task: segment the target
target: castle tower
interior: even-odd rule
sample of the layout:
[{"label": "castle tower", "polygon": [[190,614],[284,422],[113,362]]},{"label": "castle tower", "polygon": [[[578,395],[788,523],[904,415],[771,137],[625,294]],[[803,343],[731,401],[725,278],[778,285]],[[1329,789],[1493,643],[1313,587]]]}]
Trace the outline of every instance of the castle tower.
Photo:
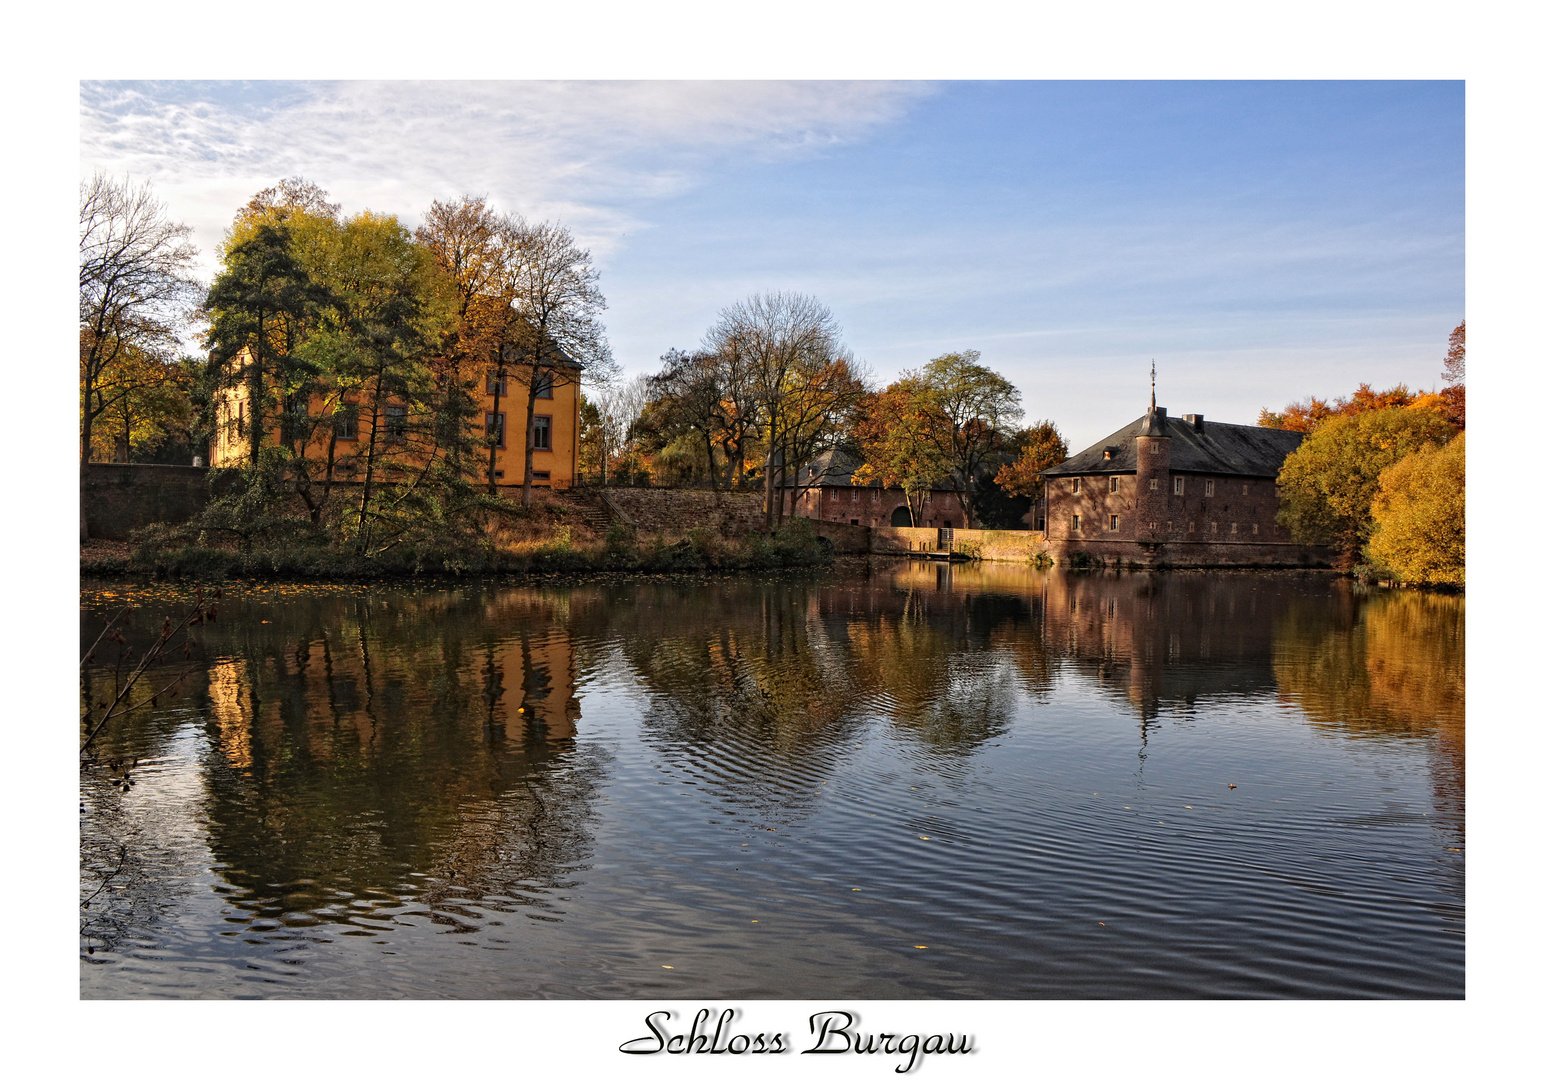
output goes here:
[{"label": "castle tower", "polygon": [[1161,542],[1169,538],[1165,523],[1169,516],[1171,440],[1167,428],[1167,410],[1156,405],[1156,391],[1154,385],[1154,372],[1151,367],[1150,407],[1134,440],[1137,454],[1135,505],[1135,538],[1140,542]]}]

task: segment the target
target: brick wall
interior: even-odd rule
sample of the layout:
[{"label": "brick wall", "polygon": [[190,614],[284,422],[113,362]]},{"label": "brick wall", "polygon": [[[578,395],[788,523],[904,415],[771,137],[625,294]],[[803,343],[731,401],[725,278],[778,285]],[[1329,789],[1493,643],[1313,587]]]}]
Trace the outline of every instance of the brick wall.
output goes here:
[{"label": "brick wall", "polygon": [[80,504],[81,538],[126,540],[132,530],[154,523],[183,523],[199,513],[206,504],[208,469],[199,467],[140,464],[92,463],[82,467],[80,475]]},{"label": "brick wall", "polygon": [[649,488],[619,488],[605,488],[607,495],[643,530],[680,532],[695,527],[711,527],[733,535],[759,531],[762,525],[762,494],[750,492],[715,492],[691,489]]}]

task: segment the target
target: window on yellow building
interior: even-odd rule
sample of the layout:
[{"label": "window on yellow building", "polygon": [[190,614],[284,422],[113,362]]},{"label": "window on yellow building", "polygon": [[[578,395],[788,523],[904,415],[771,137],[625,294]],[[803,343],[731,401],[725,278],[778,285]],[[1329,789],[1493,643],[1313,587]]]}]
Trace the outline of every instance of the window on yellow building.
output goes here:
[{"label": "window on yellow building", "polygon": [[549,373],[543,373],[537,377],[533,385],[533,392],[535,397],[541,399],[551,399],[553,395],[553,387],[554,383],[553,376]]},{"label": "window on yellow building", "polygon": [[485,433],[491,435],[500,449],[505,447],[505,413],[485,413],[485,423],[484,427]]},{"label": "window on yellow building", "polygon": [[407,431],[407,410],[405,406],[388,405],[385,410],[385,433],[388,439],[399,439],[405,436]]},{"label": "window on yellow building", "polygon": [[485,392],[491,395],[497,392],[500,397],[508,397],[508,391],[507,378],[500,378],[496,369],[488,371],[486,375]]},{"label": "window on yellow building", "polygon": [[333,415],[333,431],[336,439],[346,441],[358,440],[358,415],[357,408],[352,405],[344,405],[336,409]]},{"label": "window on yellow building", "polygon": [[551,450],[551,416],[534,416],[533,421],[533,447],[538,450]]}]

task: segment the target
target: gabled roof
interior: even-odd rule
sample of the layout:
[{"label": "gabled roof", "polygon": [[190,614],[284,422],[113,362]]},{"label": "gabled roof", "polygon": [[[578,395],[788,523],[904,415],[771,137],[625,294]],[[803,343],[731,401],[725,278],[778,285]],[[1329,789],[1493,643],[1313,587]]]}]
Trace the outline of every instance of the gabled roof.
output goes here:
[{"label": "gabled roof", "polygon": [[[830,449],[816,455],[807,467],[801,467],[795,486],[803,487],[826,486],[884,489],[884,485],[874,482],[853,484],[852,475],[864,461],[860,456],[842,449]],[[945,483],[939,483],[932,490],[939,491],[954,491]]]},{"label": "gabled roof", "polygon": [[[1262,427],[1219,423],[1197,418],[1197,422],[1168,418],[1165,409],[1156,408],[1090,447],[1044,471],[1044,475],[1064,476],[1137,472],[1136,437],[1146,434],[1168,435],[1170,442],[1170,471],[1269,478],[1276,478],[1287,455],[1297,449],[1304,437],[1302,433]],[[1111,451],[1109,460],[1104,456],[1107,449]]]}]

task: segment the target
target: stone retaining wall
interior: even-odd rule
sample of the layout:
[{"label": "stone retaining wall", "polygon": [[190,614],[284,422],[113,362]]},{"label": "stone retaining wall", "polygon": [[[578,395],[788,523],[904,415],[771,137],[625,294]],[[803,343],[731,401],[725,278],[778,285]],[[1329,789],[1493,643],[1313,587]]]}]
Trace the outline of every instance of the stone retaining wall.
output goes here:
[{"label": "stone retaining wall", "polygon": [[696,527],[717,528],[729,536],[759,531],[762,525],[762,494],[750,492],[718,492],[690,489],[609,487],[604,490],[616,505],[644,531],[666,531],[679,532]]},{"label": "stone retaining wall", "polygon": [[155,523],[181,524],[201,512],[207,501],[209,469],[200,467],[142,464],[92,463],[80,467],[80,513],[81,539],[127,540],[131,530]]}]

